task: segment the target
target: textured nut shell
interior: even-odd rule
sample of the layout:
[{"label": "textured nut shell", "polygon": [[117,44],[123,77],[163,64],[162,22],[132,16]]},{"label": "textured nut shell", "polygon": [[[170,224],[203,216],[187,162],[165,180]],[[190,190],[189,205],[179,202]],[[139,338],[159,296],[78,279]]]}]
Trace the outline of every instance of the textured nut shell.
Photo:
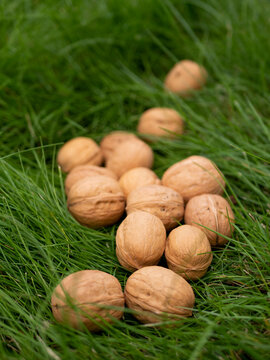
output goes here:
[{"label": "textured nut shell", "polygon": [[137,139],[137,138],[134,134],[123,131],[114,131],[104,137],[101,142],[100,145],[104,158],[107,160],[115,149],[122,143],[131,139]]},{"label": "textured nut shell", "polygon": [[120,177],[119,183],[123,191],[125,196],[128,196],[134,189],[148,185],[157,184],[157,185],[161,184],[161,181],[153,171],[147,168],[142,167],[136,168],[135,168],[128,171]]},{"label": "textured nut shell", "polygon": [[126,219],[122,222],[117,231],[116,238],[116,254],[121,265],[128,270],[132,271],[147,266],[157,264],[164,252],[166,240],[166,231],[164,226],[160,219],[149,213],[140,211],[129,214]]},{"label": "textured nut shell", "polygon": [[177,226],[178,222],[182,220],[184,214],[184,210],[183,199],[181,195],[175,191],[171,189],[164,186],[158,185],[150,185],[136,189],[131,192],[127,199],[127,206],[126,208],[127,214],[140,210],[148,212],[158,217],[163,223],[166,229],[169,230]]},{"label": "textured nut shell", "polygon": [[166,170],[162,178],[162,184],[173,189],[181,194],[186,202],[191,198],[198,195],[208,193],[222,194],[225,186],[225,182],[220,172],[214,163],[205,157],[199,156],[191,156],[181,161],[176,163]]},{"label": "textured nut shell", "polygon": [[194,226],[186,225],[178,227],[170,232],[166,244],[165,256],[169,268],[186,279],[196,280],[202,277],[206,272],[212,261],[213,256],[211,252],[211,246],[207,237],[203,231]]},{"label": "textured nut shell", "polygon": [[92,176],[94,177],[85,178],[75,183],[71,188],[68,194],[67,202],[69,211],[77,221],[83,225],[93,228],[96,228],[113,224],[119,220],[123,214],[125,206],[125,200],[124,195],[117,181],[111,178],[104,176]]},{"label": "textured nut shell", "polygon": [[192,288],[185,279],[168,269],[157,266],[152,266],[148,267],[145,267],[136,271],[128,278],[124,293],[127,306],[136,311],[143,311],[147,313],[135,314],[134,316],[143,323],[156,323],[162,320],[162,314],[166,313],[170,318],[187,317],[192,315],[192,309],[195,301],[195,297]]},{"label": "textured nut shell", "polygon": [[120,177],[126,172],[132,168],[141,167],[151,168],[153,164],[153,159],[154,157],[152,149],[145,143],[138,139],[131,139],[128,141],[124,142],[117,147],[113,152],[109,158],[106,163],[106,167],[115,173]]},{"label": "textured nut shell", "polygon": [[221,236],[197,224],[200,224],[209,228],[225,236],[230,237],[234,230],[233,225],[234,219],[234,215],[232,210],[228,202],[222,197],[218,195],[212,194],[204,194],[195,197],[190,200],[187,204],[185,212],[185,223],[191,225],[195,226],[199,228],[204,231],[208,238],[212,246],[218,246],[226,244],[227,240]]},{"label": "textured nut shell", "polygon": [[102,152],[96,142],[89,138],[83,137],[79,137],[72,139],[65,143],[60,149],[57,157],[57,161],[63,172],[70,172],[73,168],[79,165],[87,165],[85,164],[94,165],[101,165],[103,160]]},{"label": "textured nut shell", "polygon": [[65,190],[67,195],[69,191],[72,186],[78,181],[84,178],[98,175],[110,177],[116,180],[117,180],[117,176],[111,171],[109,169],[93,165],[80,165],[82,166],[77,166],[70,171],[65,180]]},{"label": "textured nut shell", "polygon": [[189,60],[183,60],[175,65],[170,71],[167,75],[165,81],[165,88],[172,92],[177,93],[183,96],[188,96],[192,90],[197,90],[201,88],[206,82],[207,77],[207,73],[205,69],[201,66],[194,62]]},{"label": "textured nut shell", "polygon": [[140,118],[137,130],[140,133],[144,134],[148,134],[158,136],[170,137],[171,138],[175,137],[175,134],[182,134],[184,125],[183,121],[181,117],[175,110],[168,108],[152,108],[145,111]]},{"label": "textured nut shell", "polygon": [[[119,281],[113,276],[104,272],[96,270],[84,270],[72,274],[63,279],[59,285],[55,289],[52,295],[51,304],[54,317],[59,322],[70,326],[77,329],[83,328],[82,323],[90,330],[95,331],[101,329],[95,322],[99,323],[101,318],[110,323],[112,322],[111,316],[119,320],[122,316],[124,312],[120,310],[104,308],[104,306],[124,307],[124,296]],[[70,304],[75,305],[75,310]],[[95,320],[94,323],[91,318]]]}]

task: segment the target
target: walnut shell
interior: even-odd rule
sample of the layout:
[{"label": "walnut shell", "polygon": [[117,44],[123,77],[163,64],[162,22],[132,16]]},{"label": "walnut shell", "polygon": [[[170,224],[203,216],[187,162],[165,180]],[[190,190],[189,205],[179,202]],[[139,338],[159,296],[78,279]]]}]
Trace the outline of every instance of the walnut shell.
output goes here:
[{"label": "walnut shell", "polygon": [[134,190],[130,193],[127,199],[127,206],[126,208],[127,214],[140,210],[148,212],[158,217],[163,223],[166,229],[169,230],[177,226],[178,222],[182,220],[184,213],[184,208],[183,199],[181,195],[175,191],[171,189],[164,186],[158,185],[148,185]]},{"label": "walnut shell", "polygon": [[51,304],[53,315],[57,322],[70,326],[77,329],[81,329],[85,326],[91,331],[101,330],[99,324],[104,324],[104,320],[112,324],[113,318],[119,319],[123,316],[123,311],[118,309],[108,308],[109,306],[114,307],[124,307],[124,295],[119,281],[113,276],[104,272],[96,270],[83,270],[71,274],[63,279],[59,285],[55,289],[51,298]]},{"label": "walnut shell", "polygon": [[183,132],[184,123],[182,118],[174,109],[166,108],[160,108],[152,108],[145,111],[140,118],[139,123],[137,129],[139,133],[165,137],[174,138],[178,134],[182,134]]},{"label": "walnut shell", "polygon": [[98,175],[110,177],[116,180],[117,180],[117,176],[111,171],[109,169],[93,165],[80,165],[82,166],[77,166],[70,171],[65,180],[65,190],[67,195],[69,191],[72,186],[78,181],[84,178]]},{"label": "walnut shell", "polygon": [[165,255],[167,262],[169,268],[180,275],[185,279],[196,280],[202,277],[206,272],[212,261],[213,256],[211,252],[211,246],[204,232],[194,226],[184,225],[176,228],[170,232],[166,244]]},{"label": "walnut shell", "polygon": [[136,212],[129,214],[119,227],[116,236],[116,251],[117,257],[121,265],[128,270],[133,271],[140,268],[151,265],[154,265],[158,263],[165,249],[166,237],[166,230],[161,220],[155,216],[149,213],[141,211],[136,211]]},{"label": "walnut shell", "polygon": [[165,81],[165,88],[174,93],[176,93],[182,96],[189,96],[193,90],[197,90],[201,88],[206,83],[207,75],[206,69],[194,62],[190,60],[184,60],[177,63],[170,71],[167,75]]},{"label": "walnut shell", "polygon": [[64,172],[69,172],[75,167],[79,165],[87,165],[85,164],[94,165],[102,165],[103,158],[101,150],[94,140],[84,137],[78,137],[73,139],[72,139],[65,143],[60,149],[58,153],[57,160],[58,164]]},{"label": "walnut shell", "polygon": [[123,174],[120,179],[119,183],[123,191],[125,196],[127,197],[134,189],[148,185],[157,184],[157,185],[161,184],[161,181],[153,171],[147,168],[142,167],[138,167],[130,170]]},{"label": "walnut shell", "polygon": [[121,144],[113,151],[111,155],[108,159],[106,163],[106,167],[115,173],[120,177],[126,172],[131,169],[138,167],[142,167],[151,168],[153,164],[153,159],[154,157],[152,149],[145,143],[139,139],[134,138],[127,141],[126,141]]},{"label": "walnut shell", "polygon": [[181,161],[176,163],[166,170],[162,178],[162,184],[173,189],[181,194],[186,202],[191,198],[198,195],[208,193],[222,194],[225,186],[225,182],[220,172],[215,164],[210,160],[201,156],[191,156]]},{"label": "walnut shell", "polygon": [[[185,212],[185,223],[191,225],[195,226],[199,228],[204,231],[208,238],[212,246],[218,246],[226,244],[228,240],[223,237],[222,235],[229,237],[231,236],[234,229],[233,225],[234,219],[234,215],[232,210],[228,202],[222,197],[218,195],[214,194],[204,194],[192,198],[187,204]],[[223,235],[216,234],[216,233],[205,228],[203,226],[213,230]]]},{"label": "walnut shell", "polygon": [[104,137],[101,142],[100,145],[105,160],[107,160],[115,149],[121,144],[126,141],[128,141],[132,139],[139,139],[133,134],[128,132],[122,131],[114,131]]},{"label": "walnut shell", "polygon": [[127,306],[131,309],[140,312],[133,315],[143,323],[155,323],[159,322],[165,318],[175,319],[179,319],[179,317],[185,317],[192,316],[192,310],[195,301],[195,297],[192,288],[184,278],[170,270],[159,266],[148,266],[140,269],[133,273],[127,280],[124,293]]},{"label": "walnut shell", "polygon": [[85,178],[75,183],[69,191],[67,201],[68,209],[74,218],[81,224],[92,228],[96,228],[111,225],[117,222],[123,214],[125,207],[125,200],[124,195],[117,181],[111,178],[104,176],[92,176],[94,177]]}]

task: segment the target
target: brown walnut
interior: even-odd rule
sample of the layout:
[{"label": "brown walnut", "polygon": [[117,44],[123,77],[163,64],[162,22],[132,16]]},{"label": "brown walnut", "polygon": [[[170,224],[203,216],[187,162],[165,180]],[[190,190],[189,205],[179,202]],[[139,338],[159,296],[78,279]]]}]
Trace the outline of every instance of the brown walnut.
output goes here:
[{"label": "brown walnut", "polygon": [[70,171],[67,176],[65,180],[65,190],[67,195],[69,191],[72,186],[78,181],[84,178],[94,176],[100,175],[110,177],[116,180],[117,180],[117,176],[111,171],[109,169],[93,165],[80,165],[82,166],[77,166]]},{"label": "brown walnut", "polygon": [[[226,244],[228,240],[222,236],[230,237],[234,229],[233,225],[234,219],[234,215],[232,210],[228,202],[224,198],[219,195],[213,194],[205,194],[194,197],[187,203],[185,213],[185,223],[191,225],[195,226],[199,228],[204,231],[208,238],[212,246],[218,246]],[[204,227],[206,227],[212,230],[209,230]],[[216,234],[216,232],[220,234]]]},{"label": "brown walnut", "polygon": [[69,172],[75,167],[79,165],[87,165],[85,164],[94,165],[102,165],[103,158],[101,150],[94,140],[84,137],[78,137],[73,139],[72,139],[65,143],[60,149],[58,153],[57,160],[58,164],[64,172]]},{"label": "brown walnut", "polygon": [[165,319],[178,319],[181,317],[187,317],[192,315],[192,310],[194,305],[195,297],[192,288],[184,278],[170,270],[159,266],[150,266],[139,269],[130,276],[127,281],[124,293],[127,306],[136,312],[134,315],[137,319],[143,323],[157,323]]},{"label": "brown walnut", "polygon": [[126,208],[127,214],[140,210],[148,212],[158,217],[163,223],[166,229],[169,230],[177,226],[182,219],[184,214],[184,206],[183,199],[181,195],[175,191],[167,187],[159,185],[148,185],[134,190],[130,193],[127,199],[127,204]]},{"label": "brown walnut", "polygon": [[132,139],[139,139],[133,134],[128,132],[122,131],[114,131],[104,137],[101,142],[100,145],[105,160],[107,160],[115,149],[121,144],[126,141],[128,141]]},{"label": "brown walnut", "polygon": [[211,246],[204,232],[194,226],[187,225],[183,225],[172,230],[169,235],[166,244],[165,256],[169,268],[186,279],[196,280],[202,277],[206,272],[212,261],[213,256],[211,252]]},{"label": "brown walnut", "polygon": [[157,184],[157,185],[161,184],[161,181],[153,171],[147,168],[143,167],[139,167],[130,170],[123,174],[119,180],[119,183],[123,191],[125,196],[127,197],[134,189],[148,185]]},{"label": "brown walnut", "polygon": [[92,176],[94,177],[85,178],[75,183],[69,191],[67,201],[68,209],[74,218],[80,223],[91,228],[97,228],[114,224],[120,219],[123,214],[125,207],[125,197],[117,181],[111,178],[104,176]]},{"label": "brown walnut", "polygon": [[184,60],[177,63],[170,71],[167,75],[165,81],[165,88],[170,91],[178,94],[184,97],[191,95],[192,91],[197,90],[203,87],[206,82],[207,76],[207,72],[203,67],[196,63],[190,60]]},{"label": "brown walnut", "polygon": [[51,298],[51,304],[53,315],[57,322],[61,323],[74,328],[79,329],[87,328],[91,331],[95,331],[100,330],[100,325],[106,322],[112,323],[114,318],[119,319],[123,316],[123,310],[115,308],[117,307],[124,308],[124,295],[119,281],[113,276],[104,272],[96,270],[83,270],[71,274],[63,279],[59,285],[55,289]]},{"label": "brown walnut", "polygon": [[112,153],[108,159],[106,163],[106,167],[115,173],[119,177],[129,170],[138,167],[142,167],[151,168],[153,164],[154,155],[152,150],[146,143],[136,138],[124,142],[117,147]]},{"label": "brown walnut", "polygon": [[149,213],[141,211],[136,211],[136,212],[129,214],[119,227],[116,236],[116,254],[121,265],[128,270],[132,271],[147,266],[157,264],[164,252],[166,240],[166,230],[161,220],[155,216]]},{"label": "brown walnut", "polygon": [[174,138],[178,134],[182,134],[183,132],[184,123],[182,118],[174,109],[166,108],[160,108],[152,108],[145,111],[140,118],[137,130],[142,134],[148,134],[156,136],[161,136],[165,137]]},{"label": "brown walnut", "polygon": [[162,178],[162,184],[173,189],[181,194],[186,202],[191,198],[197,195],[208,193],[222,194],[225,186],[225,182],[220,172],[215,164],[210,160],[201,156],[191,156],[181,161],[176,163],[166,170]]}]

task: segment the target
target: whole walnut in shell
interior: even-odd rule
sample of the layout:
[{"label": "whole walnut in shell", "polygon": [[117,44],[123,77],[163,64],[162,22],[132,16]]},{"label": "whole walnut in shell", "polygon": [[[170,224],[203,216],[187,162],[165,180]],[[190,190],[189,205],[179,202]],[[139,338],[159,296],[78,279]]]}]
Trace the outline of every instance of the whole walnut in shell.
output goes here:
[{"label": "whole walnut in shell", "polygon": [[181,161],[176,163],[166,170],[162,178],[162,184],[173,189],[181,194],[186,202],[191,198],[197,195],[208,193],[222,194],[225,186],[225,182],[220,172],[215,164],[210,160],[201,156],[191,156]]},{"label": "whole walnut in shell", "polygon": [[166,240],[166,230],[161,220],[155,216],[149,213],[141,211],[137,211],[128,215],[118,228],[116,236],[116,251],[117,257],[121,265],[128,270],[132,271],[147,266],[157,264],[164,252]]},{"label": "whole walnut in shell", "polygon": [[174,93],[176,93],[182,96],[189,96],[192,91],[200,89],[206,82],[207,76],[207,72],[203,67],[196,63],[190,60],[184,60],[177,63],[170,71],[167,75],[165,81],[165,88]]},{"label": "whole walnut in shell", "polygon": [[121,144],[126,141],[128,141],[132,139],[139,139],[133,134],[128,132],[122,131],[114,131],[104,137],[101,142],[100,145],[104,158],[107,160],[115,149]]},{"label": "whole walnut in shell", "polygon": [[113,276],[104,272],[96,270],[83,270],[71,274],[63,279],[59,285],[55,289],[51,298],[51,306],[54,317],[58,322],[77,329],[82,329],[86,327],[91,331],[95,331],[100,330],[100,325],[104,325],[104,321],[112,323],[113,318],[120,319],[123,314],[122,310],[108,307],[120,307],[124,308],[124,295],[119,281]]},{"label": "whole walnut in shell", "polygon": [[[204,194],[192,198],[187,204],[185,212],[185,223],[191,225],[195,226],[199,228],[204,231],[208,238],[212,246],[218,246],[226,244],[228,240],[221,235],[223,235],[229,238],[234,230],[233,224],[234,220],[234,215],[232,210],[228,202],[222,197],[218,195],[212,194]],[[205,228],[205,227],[214,230],[212,231]],[[216,234],[215,232],[222,234],[220,235]]]},{"label": "whole walnut in shell", "polygon": [[204,232],[194,226],[187,225],[183,225],[172,230],[169,235],[166,244],[165,256],[169,268],[180,275],[185,279],[196,280],[202,277],[206,272],[212,261],[213,256],[211,252],[211,246]]},{"label": "whole walnut in shell", "polygon": [[125,196],[128,196],[134,189],[148,185],[157,184],[157,185],[161,184],[161,181],[153,171],[147,168],[142,167],[138,167],[130,170],[123,174],[120,179],[119,183],[123,191]]},{"label": "whole walnut in shell", "polygon": [[127,199],[127,204],[126,208],[127,214],[140,210],[148,212],[158,217],[163,223],[166,229],[169,230],[177,226],[178,222],[182,220],[184,213],[184,206],[183,199],[181,195],[175,191],[167,187],[159,185],[148,185],[134,190],[130,193]]},{"label": "whole walnut in shell", "polygon": [[145,143],[139,139],[135,138],[124,142],[117,147],[112,153],[106,162],[106,167],[115,173],[119,177],[129,170],[138,167],[142,167],[151,168],[153,164],[154,155],[152,149]]},{"label": "whole walnut in shell", "polygon": [[77,166],[70,171],[67,176],[65,180],[65,190],[67,195],[69,191],[72,186],[78,181],[84,178],[98,175],[110,177],[116,180],[117,180],[117,176],[111,171],[109,169],[93,165],[80,165],[82,166]]},{"label": "whole walnut in shell", "polygon": [[92,228],[96,228],[111,225],[117,222],[123,214],[125,207],[125,197],[117,181],[111,178],[104,176],[92,176],[94,177],[85,178],[75,183],[69,191],[67,201],[68,209],[74,218],[81,224]]},{"label": "whole walnut in shell", "polygon": [[133,273],[127,280],[124,293],[127,306],[131,309],[137,311],[134,315],[137,319],[143,323],[157,323],[167,318],[172,319],[179,319],[179,317],[187,317],[192,315],[192,311],[195,301],[195,297],[192,288],[184,278],[170,270],[159,266],[148,266],[140,269]]},{"label": "whole walnut in shell", "polygon": [[64,172],[69,172],[75,167],[79,165],[101,165],[103,161],[103,158],[101,150],[94,140],[84,137],[78,137],[73,139],[72,139],[65,143],[60,149],[58,153],[57,160],[58,164]]},{"label": "whole walnut in shell", "polygon": [[145,111],[140,118],[137,130],[139,133],[146,134],[151,134],[149,135],[168,137],[172,138],[176,136],[176,134],[182,134],[184,125],[183,120],[179,114],[173,109],[167,108],[160,108],[152,108]]}]

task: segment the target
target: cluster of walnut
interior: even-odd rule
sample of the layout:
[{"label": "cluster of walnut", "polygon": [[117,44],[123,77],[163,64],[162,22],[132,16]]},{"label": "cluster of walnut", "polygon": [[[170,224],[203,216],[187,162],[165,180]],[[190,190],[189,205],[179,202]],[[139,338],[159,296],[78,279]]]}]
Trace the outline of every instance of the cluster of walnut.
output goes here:
[{"label": "cluster of walnut", "polygon": [[[211,248],[225,244],[233,232],[234,215],[229,204],[222,196],[225,185],[223,175],[214,163],[205,157],[199,156],[191,156],[178,162],[167,169],[160,180],[151,169],[154,158],[152,148],[133,134],[121,131],[117,131],[105,136],[99,145],[89,138],[80,137],[69,141],[58,152],[58,164],[64,172],[68,172],[65,181],[68,209],[73,217],[82,225],[93,228],[98,228],[117,223],[123,217],[125,210],[127,215],[118,228],[116,235],[116,254],[120,264],[129,271],[134,272],[127,280],[124,293],[118,280],[113,276],[97,270],[85,270],[74,273],[65,278],[55,289],[51,301],[54,317],[58,321],[80,329],[85,327],[92,331],[102,328],[106,322],[116,321],[122,317],[124,304],[134,311],[134,316],[143,323],[157,323],[165,319],[170,320],[191,316],[195,300],[194,293],[188,281],[200,279],[206,272],[212,261],[213,256]],[[173,132],[183,131],[183,120],[173,109],[154,108],[145,112],[139,121],[139,129],[143,133],[146,125],[152,126],[159,135],[157,123],[162,124]],[[164,253],[168,268],[157,266]],[[185,225],[179,225],[184,218]]]},{"label": "cluster of walnut", "polygon": [[73,273],[63,279],[57,287],[55,288],[51,298],[51,305],[53,314],[56,320],[60,323],[81,330],[87,329],[91,331],[97,331],[103,329],[108,323],[112,323],[120,320],[123,314],[125,304],[134,311],[134,316],[140,321],[144,323],[156,323],[166,320],[175,320],[192,315],[192,310],[195,301],[195,297],[192,288],[186,280],[169,269],[157,266],[147,266],[133,273],[127,280],[124,293],[119,282],[116,277],[104,272],[96,270],[84,270]]}]

